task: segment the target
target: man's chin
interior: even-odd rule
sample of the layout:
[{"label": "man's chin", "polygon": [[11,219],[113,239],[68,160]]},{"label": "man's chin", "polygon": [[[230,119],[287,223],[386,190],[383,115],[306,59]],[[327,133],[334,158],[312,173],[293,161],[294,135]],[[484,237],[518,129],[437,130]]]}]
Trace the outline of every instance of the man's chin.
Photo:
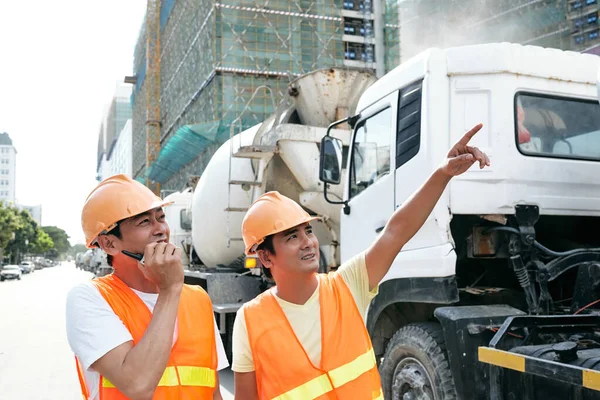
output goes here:
[{"label": "man's chin", "polygon": [[319,263],[318,259],[304,265],[303,266],[303,270],[304,270],[311,273],[318,272],[319,268]]}]

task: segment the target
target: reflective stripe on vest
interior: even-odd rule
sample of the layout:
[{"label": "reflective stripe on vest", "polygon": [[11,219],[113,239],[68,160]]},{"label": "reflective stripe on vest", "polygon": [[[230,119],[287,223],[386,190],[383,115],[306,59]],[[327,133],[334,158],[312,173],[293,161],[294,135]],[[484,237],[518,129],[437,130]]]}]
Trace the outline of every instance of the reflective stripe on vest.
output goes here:
[{"label": "reflective stripe on vest", "polygon": [[[273,400],[302,400],[315,399],[330,391],[358,378],[361,375],[376,367],[376,361],[373,349],[372,348],[365,353],[359,356],[353,360],[303,384],[281,395],[274,398]],[[383,400],[383,393],[373,399]]]},{"label": "reflective stripe on vest", "polygon": [[[172,345],[169,359],[159,382],[154,392],[153,399],[160,400],[185,399],[212,400],[218,378],[216,372],[218,361],[215,344],[214,317],[210,300],[207,293],[201,288],[183,284],[177,312],[178,338]],[[152,319],[152,313],[139,296],[117,277],[111,274],[92,281],[98,289],[100,293],[131,334],[134,344],[138,344],[143,337]],[[126,396],[102,375],[99,383],[99,400],[127,400]]]},{"label": "reflective stripe on vest", "polygon": [[[183,366],[168,366],[165,370],[157,386],[162,387],[169,386],[167,387],[178,386],[198,386],[214,388],[216,385],[216,371],[205,367]],[[102,376],[102,387],[107,388],[116,388],[109,380]]]},{"label": "reflective stripe on vest", "polygon": [[305,400],[314,399],[332,390],[331,382],[326,374],[320,376],[281,395],[274,398],[273,400]]},{"label": "reflective stripe on vest", "polygon": [[[291,326],[272,289],[247,302],[243,307],[250,347],[254,358],[258,394],[261,399],[268,400],[360,399],[365,400],[382,399],[381,383],[372,344],[365,326],[363,318],[348,287],[339,273],[334,272],[327,275],[318,273],[321,329],[321,355],[317,365],[313,364]],[[284,357],[273,356],[273,352],[287,355]],[[273,318],[263,318],[268,314]]]}]

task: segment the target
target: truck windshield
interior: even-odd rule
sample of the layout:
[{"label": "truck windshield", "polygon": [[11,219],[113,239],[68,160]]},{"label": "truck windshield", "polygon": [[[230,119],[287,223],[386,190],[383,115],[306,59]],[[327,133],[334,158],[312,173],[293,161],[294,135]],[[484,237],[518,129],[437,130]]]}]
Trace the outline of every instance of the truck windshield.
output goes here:
[{"label": "truck windshield", "polygon": [[597,102],[568,98],[553,97],[522,93],[516,95],[515,108],[516,134],[519,150],[525,155],[592,160],[600,160],[600,106]]}]

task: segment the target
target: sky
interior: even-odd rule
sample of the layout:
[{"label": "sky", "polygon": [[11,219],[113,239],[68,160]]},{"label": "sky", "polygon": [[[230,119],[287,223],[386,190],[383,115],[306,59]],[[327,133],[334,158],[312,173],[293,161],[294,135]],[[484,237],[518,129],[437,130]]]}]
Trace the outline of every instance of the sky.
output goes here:
[{"label": "sky", "polygon": [[133,51],[145,15],[146,0],[111,0],[93,1],[71,0],[52,0],[2,1],[0,3],[0,131],[9,134],[17,151],[16,172],[16,202],[27,205],[42,204],[42,225],[54,225],[67,231],[72,245],[85,242],[80,220],[82,206],[88,194],[95,186],[98,135],[102,116],[113,95],[117,85],[127,75],[132,75]]}]

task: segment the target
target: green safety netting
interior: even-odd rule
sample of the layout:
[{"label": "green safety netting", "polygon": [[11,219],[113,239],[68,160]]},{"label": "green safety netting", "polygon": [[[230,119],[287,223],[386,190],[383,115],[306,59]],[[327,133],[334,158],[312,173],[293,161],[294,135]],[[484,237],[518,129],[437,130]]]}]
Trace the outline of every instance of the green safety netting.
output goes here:
[{"label": "green safety netting", "polygon": [[162,147],[157,159],[146,171],[146,175],[150,180],[161,183],[166,182],[173,174],[177,172],[185,165],[196,158],[207,146],[222,139],[220,136],[222,121],[214,121],[206,123],[182,126],[168,140]]}]

